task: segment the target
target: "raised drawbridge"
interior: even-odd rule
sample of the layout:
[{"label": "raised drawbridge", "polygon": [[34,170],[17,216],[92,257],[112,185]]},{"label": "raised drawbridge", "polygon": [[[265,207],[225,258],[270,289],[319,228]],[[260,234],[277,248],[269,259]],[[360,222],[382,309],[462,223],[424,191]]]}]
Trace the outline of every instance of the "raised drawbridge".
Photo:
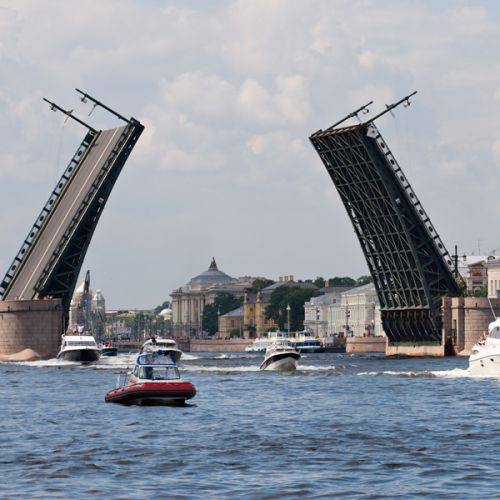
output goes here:
[{"label": "raised drawbridge", "polygon": [[441,300],[443,296],[456,296],[461,294],[461,289],[454,275],[452,260],[431,221],[391,151],[374,123],[376,119],[401,104],[409,105],[414,92],[391,106],[369,121],[351,126],[341,126],[347,119],[355,117],[369,106],[371,102],[355,111],[325,130],[320,130],[310,135],[310,140],[324,164],[340,196],[360,243],[379,298],[383,327],[391,344],[406,343],[442,343]]},{"label": "raised drawbridge", "polygon": [[91,101],[94,107],[100,106],[125,124],[120,127],[102,131],[98,131],[73,115],[73,111],[68,111],[45,99],[53,111],[60,111],[86,128],[86,134],[38,216],[0,284],[0,296],[2,300],[33,299],[48,297],[61,299],[64,311],[68,310],[81,267],[93,234],[113,187],[128,157],[144,128],[138,120],[124,117],[86,93],[77,89],[83,102]]}]

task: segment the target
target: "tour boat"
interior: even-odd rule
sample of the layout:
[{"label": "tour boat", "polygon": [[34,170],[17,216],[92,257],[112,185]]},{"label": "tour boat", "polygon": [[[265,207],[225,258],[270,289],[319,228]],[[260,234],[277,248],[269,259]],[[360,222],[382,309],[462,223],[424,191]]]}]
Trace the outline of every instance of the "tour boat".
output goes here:
[{"label": "tour boat", "polygon": [[136,359],[134,367],[130,373],[125,373],[125,378],[122,385],[120,375],[118,376],[117,387],[107,392],[105,396],[105,401],[130,405],[169,405],[182,404],[196,395],[196,389],[192,383],[181,380],[179,371],[171,356],[159,351],[149,353],[139,354]]},{"label": "tour boat", "polygon": [[308,331],[296,332],[285,332],[277,330],[279,331],[267,332],[263,333],[262,337],[255,339],[251,345],[245,348],[245,351],[250,353],[261,352],[265,352],[268,346],[277,340],[284,339],[288,339],[299,353],[316,352],[324,352],[324,349],[319,339],[313,337],[312,333]]},{"label": "tour boat", "polygon": [[300,355],[289,340],[277,340],[267,347],[264,360],[260,366],[260,370],[290,371],[296,369],[298,360],[300,359]]},{"label": "tour boat", "polygon": [[495,377],[500,377],[500,317],[488,325],[488,334],[485,335],[473,346],[469,360],[469,373],[472,375],[479,375]]},{"label": "tour boat", "polygon": [[182,355],[182,351],[178,348],[177,343],[172,339],[150,337],[143,345],[141,349],[141,353],[150,353],[160,351],[164,354],[170,355],[172,359],[177,364]]},{"label": "tour boat", "polygon": [[293,338],[290,339],[293,345],[299,353],[312,353],[323,352],[324,349],[319,339],[315,338],[311,332],[307,331],[303,331],[301,332],[296,332]]},{"label": "tour boat", "polygon": [[62,359],[67,361],[86,362],[93,362],[99,360],[100,354],[100,350],[94,338],[91,334],[77,333],[79,334],[67,334],[62,336],[62,342],[60,350],[57,356],[58,359]]}]

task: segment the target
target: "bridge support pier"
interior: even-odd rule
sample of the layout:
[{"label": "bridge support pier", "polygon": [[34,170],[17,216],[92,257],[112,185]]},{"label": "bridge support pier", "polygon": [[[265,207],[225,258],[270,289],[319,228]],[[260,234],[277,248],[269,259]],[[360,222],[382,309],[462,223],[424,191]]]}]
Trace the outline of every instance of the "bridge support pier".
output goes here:
[{"label": "bridge support pier", "polygon": [[425,343],[401,343],[393,344],[387,343],[386,348],[386,356],[410,356],[415,357],[422,356],[443,357],[447,354],[445,345],[436,343],[435,344]]},{"label": "bridge support pier", "polygon": [[9,355],[17,354],[24,350],[29,349],[35,351],[41,359],[55,357],[58,352],[63,331],[63,314],[62,301],[58,298],[48,300],[26,300],[0,301],[0,355],[7,360]]}]

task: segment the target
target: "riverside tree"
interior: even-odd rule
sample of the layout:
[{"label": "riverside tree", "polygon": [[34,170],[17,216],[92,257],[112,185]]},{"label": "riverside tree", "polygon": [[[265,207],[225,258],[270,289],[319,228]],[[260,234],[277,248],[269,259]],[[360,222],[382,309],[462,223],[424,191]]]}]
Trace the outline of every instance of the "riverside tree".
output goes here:
[{"label": "riverside tree", "polygon": [[202,318],[203,323],[202,325],[203,331],[207,332],[212,337],[218,330],[218,322],[219,316],[238,308],[243,304],[243,297],[238,298],[228,293],[222,293],[217,295],[213,303],[205,306]]},{"label": "riverside tree", "polygon": [[304,304],[313,297],[321,294],[317,288],[305,288],[297,286],[281,286],[272,291],[270,298],[270,302],[266,309],[266,319],[273,319],[278,325],[280,329],[284,329],[287,322],[288,313],[287,306],[290,305],[290,330],[298,331],[303,329],[304,315]]}]

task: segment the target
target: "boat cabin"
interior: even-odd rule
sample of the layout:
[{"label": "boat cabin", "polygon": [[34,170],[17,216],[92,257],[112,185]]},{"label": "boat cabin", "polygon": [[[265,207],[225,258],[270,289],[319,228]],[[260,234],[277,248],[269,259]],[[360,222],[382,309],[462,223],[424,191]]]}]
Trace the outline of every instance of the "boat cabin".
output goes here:
[{"label": "boat cabin", "polygon": [[132,375],[138,379],[149,380],[171,380],[180,379],[180,374],[178,368],[169,355],[165,355],[157,353],[149,353],[147,354],[142,354],[137,357],[136,364],[132,371]]}]

